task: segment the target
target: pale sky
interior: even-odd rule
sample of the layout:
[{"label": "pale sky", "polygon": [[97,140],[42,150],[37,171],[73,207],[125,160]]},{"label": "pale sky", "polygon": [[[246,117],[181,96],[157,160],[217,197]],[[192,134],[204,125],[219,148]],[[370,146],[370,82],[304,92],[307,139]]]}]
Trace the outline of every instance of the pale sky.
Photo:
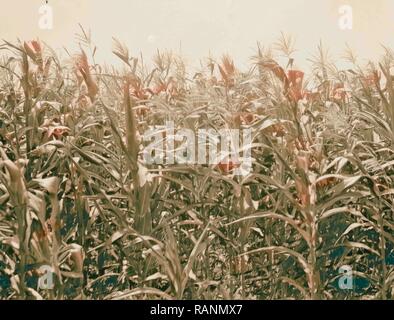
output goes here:
[{"label": "pale sky", "polygon": [[[380,44],[385,44],[394,48],[394,0],[200,0],[48,0],[54,11],[54,30],[40,30],[38,26],[39,15],[38,8],[46,1],[42,0],[0,0],[0,39],[14,40],[18,37],[24,40],[39,37],[55,48],[75,48],[75,33],[79,31],[78,22],[92,31],[93,40],[98,46],[98,60],[112,63],[115,59],[111,52],[113,36],[127,44],[132,54],[137,56],[141,51],[147,59],[158,49],[171,49],[181,51],[189,63],[194,63],[210,53],[217,57],[224,53],[230,53],[239,64],[245,64],[255,51],[257,40],[263,45],[269,45],[279,37],[281,31],[296,38],[297,58],[300,65],[314,52],[320,40],[329,48],[335,58],[345,49],[346,42],[362,58],[377,59],[382,52]],[[340,30],[338,26],[339,13],[338,8],[342,5],[351,5],[353,9],[353,30]]]}]

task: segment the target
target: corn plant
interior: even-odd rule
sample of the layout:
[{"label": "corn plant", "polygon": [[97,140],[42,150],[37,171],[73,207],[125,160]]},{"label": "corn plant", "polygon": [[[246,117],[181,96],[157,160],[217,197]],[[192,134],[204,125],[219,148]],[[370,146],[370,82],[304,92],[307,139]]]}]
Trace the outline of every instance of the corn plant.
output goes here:
[{"label": "corn plant", "polygon": [[[96,64],[96,49],[89,32],[82,29],[78,39],[80,49],[62,61],[50,47],[38,40],[1,43],[0,79],[0,299],[392,299],[394,295],[394,218],[393,211],[394,121],[393,52],[386,47],[382,60],[361,67],[350,51],[347,55],[354,68],[339,71],[321,44],[312,60],[309,74],[297,69],[292,39],[284,36],[271,48],[258,47],[249,70],[240,70],[230,56],[203,59],[200,70],[192,74],[179,55],[159,50],[150,65],[114,38],[113,53],[123,64],[118,68]],[[223,158],[218,164],[163,163],[146,164],[143,157],[146,147],[143,136],[151,126],[163,126],[170,120],[176,130],[189,129],[197,134],[199,130],[251,129],[251,171],[243,176],[235,174],[238,163]],[[340,287],[342,266],[351,267],[351,287]],[[169,146],[174,136],[166,132],[161,139]],[[43,286],[42,278],[52,276],[52,286]]]}]

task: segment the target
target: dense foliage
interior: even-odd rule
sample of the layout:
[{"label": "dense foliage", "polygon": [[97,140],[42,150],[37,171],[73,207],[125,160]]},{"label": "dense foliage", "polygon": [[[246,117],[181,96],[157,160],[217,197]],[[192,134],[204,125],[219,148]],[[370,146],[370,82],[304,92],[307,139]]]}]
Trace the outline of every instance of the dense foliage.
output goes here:
[{"label": "dense foliage", "polygon": [[[356,59],[349,53],[348,58],[355,66],[347,70],[338,70],[320,46],[309,76],[294,68],[291,39],[285,38],[272,50],[258,49],[249,70],[240,72],[229,56],[204,60],[200,71],[190,75],[181,58],[173,54],[158,52],[150,68],[140,58],[132,57],[127,49],[115,40],[114,52],[124,63],[123,70],[95,63],[96,50],[88,33],[81,32],[81,52],[61,61],[51,49],[39,41],[13,43],[5,42],[1,45],[0,78],[0,299],[379,299],[394,298],[394,85],[393,80],[394,54],[387,48],[381,62],[358,68]],[[234,176],[232,163],[213,165],[145,165],[141,159],[143,148],[141,136],[150,125],[161,125],[170,119],[177,128],[251,128],[253,133],[253,171],[245,176]],[[50,290],[40,289],[37,284],[43,264],[53,267],[55,286]],[[353,269],[353,289],[347,290],[339,288],[340,268],[346,265]],[[288,64],[279,65],[278,48]]]}]

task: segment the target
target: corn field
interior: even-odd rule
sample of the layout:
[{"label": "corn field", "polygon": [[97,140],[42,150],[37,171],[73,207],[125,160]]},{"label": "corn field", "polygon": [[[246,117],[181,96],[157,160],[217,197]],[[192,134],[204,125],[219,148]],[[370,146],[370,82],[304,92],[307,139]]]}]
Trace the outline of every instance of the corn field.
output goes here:
[{"label": "corn field", "polygon": [[[311,61],[311,70],[305,73],[295,67],[292,38],[284,36],[272,47],[257,46],[248,70],[239,69],[230,56],[203,59],[199,71],[192,73],[179,55],[159,50],[153,61],[145,62],[142,56],[132,56],[127,48],[115,39],[113,53],[122,65],[117,68],[96,63],[96,48],[89,33],[82,30],[79,38],[80,50],[61,58],[41,40],[2,42],[0,46],[0,299],[279,299],[394,299],[394,50],[382,48],[382,60],[360,65],[352,52],[347,52],[346,60],[353,68],[338,70],[321,43]],[[141,136],[151,126],[163,124],[172,120],[178,129],[250,129],[252,133],[252,171],[243,177],[234,174],[235,164],[229,161],[213,165],[147,165],[142,160],[144,146]],[[352,269],[351,287],[343,289],[339,284],[343,265]],[[53,285],[47,289],[39,285],[45,265],[53,275]]]}]

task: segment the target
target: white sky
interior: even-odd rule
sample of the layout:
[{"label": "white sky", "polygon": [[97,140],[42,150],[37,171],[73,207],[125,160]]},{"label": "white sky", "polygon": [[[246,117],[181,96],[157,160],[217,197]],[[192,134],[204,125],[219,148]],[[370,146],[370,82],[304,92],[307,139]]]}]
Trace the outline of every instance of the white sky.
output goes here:
[{"label": "white sky", "polygon": [[[310,57],[321,39],[336,58],[343,51],[347,42],[361,58],[377,58],[383,52],[379,44],[385,44],[394,48],[394,0],[228,0],[48,0],[54,11],[54,30],[44,31],[38,28],[38,8],[45,0],[0,0],[0,38],[10,40],[18,38],[25,40],[39,37],[55,48],[67,47],[75,48],[75,33],[79,31],[78,22],[87,29],[91,29],[94,41],[98,47],[98,59],[112,63],[116,60],[111,53],[112,35],[127,44],[132,54],[137,56],[141,50],[147,59],[158,49],[172,49],[178,51],[182,47],[182,53],[190,63],[196,63],[211,52],[214,57],[226,53],[231,54],[240,65],[246,63],[253,54],[258,40],[264,45],[269,45],[279,37],[281,31],[295,37],[296,43],[298,64],[303,65],[306,58]],[[338,7],[347,3],[353,7],[354,28],[350,31],[341,31],[338,26]]]}]

